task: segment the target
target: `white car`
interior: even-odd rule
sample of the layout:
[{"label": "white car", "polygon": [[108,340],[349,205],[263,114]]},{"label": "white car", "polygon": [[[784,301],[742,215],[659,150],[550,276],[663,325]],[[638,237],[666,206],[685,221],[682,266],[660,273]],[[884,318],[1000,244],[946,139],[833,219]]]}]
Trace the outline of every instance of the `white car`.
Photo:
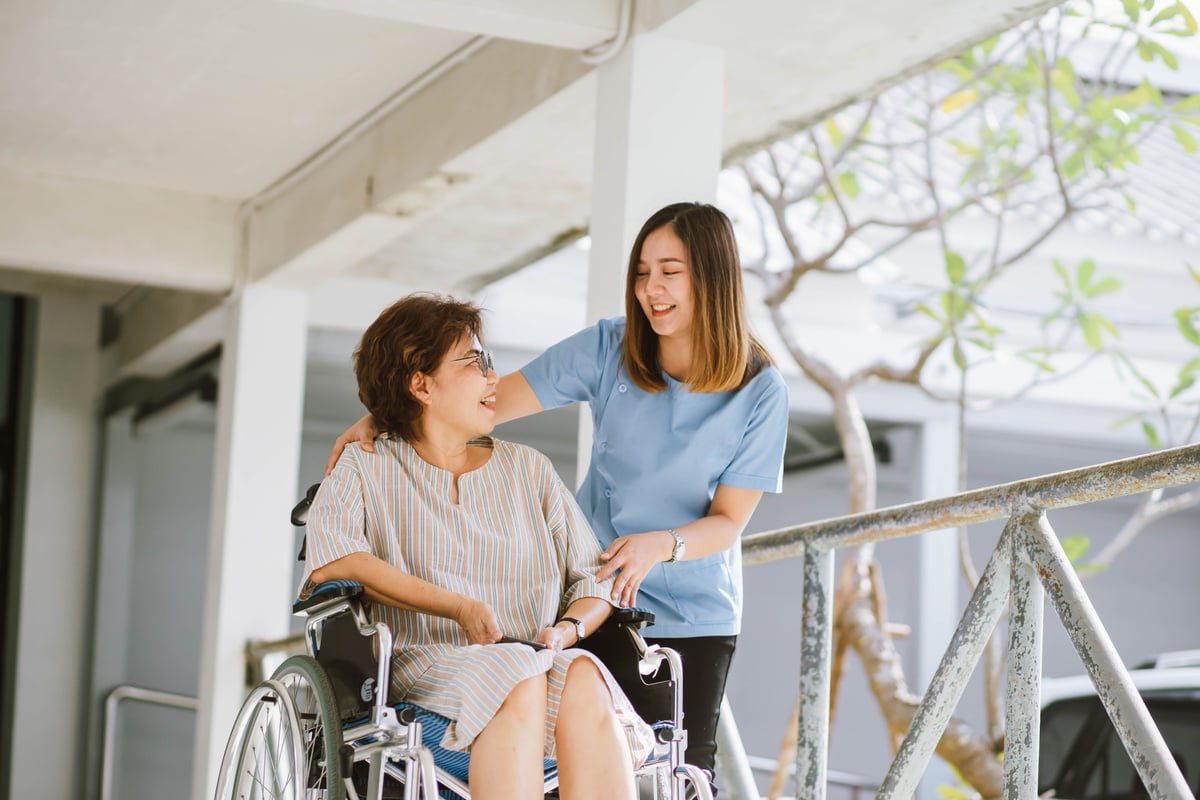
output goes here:
[{"label": "white car", "polygon": [[[1042,680],[1041,743],[1039,757],[1038,796],[1079,800],[1131,800],[1149,797],[1095,692],[1088,675]],[[1200,795],[1200,650],[1166,654],[1129,672],[1181,769],[1193,794]]]}]

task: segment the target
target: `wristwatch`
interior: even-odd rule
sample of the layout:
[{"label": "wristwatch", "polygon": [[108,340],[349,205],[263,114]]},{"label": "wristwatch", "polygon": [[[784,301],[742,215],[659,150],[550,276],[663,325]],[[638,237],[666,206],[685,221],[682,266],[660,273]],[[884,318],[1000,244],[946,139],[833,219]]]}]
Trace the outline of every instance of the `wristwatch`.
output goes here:
[{"label": "wristwatch", "polygon": [[580,620],[576,618],[564,616],[557,621],[560,622],[568,622],[574,625],[577,636],[577,642],[582,641],[586,636],[586,631],[584,623]]},{"label": "wristwatch", "polygon": [[678,562],[684,558],[686,547],[686,543],[681,535],[673,528],[666,530],[673,537],[675,542],[670,559],[666,563]]}]

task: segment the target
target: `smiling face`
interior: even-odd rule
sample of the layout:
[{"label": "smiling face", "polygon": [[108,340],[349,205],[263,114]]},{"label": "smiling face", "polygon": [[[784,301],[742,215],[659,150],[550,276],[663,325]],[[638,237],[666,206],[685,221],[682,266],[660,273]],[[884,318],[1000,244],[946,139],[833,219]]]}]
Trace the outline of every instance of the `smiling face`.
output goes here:
[{"label": "smiling face", "polygon": [[414,395],[419,397],[426,406],[422,418],[422,427],[426,433],[435,426],[461,434],[464,440],[490,433],[495,425],[495,390],[499,379],[495,370],[489,368],[485,375],[481,370],[481,344],[472,336],[464,333],[445,355],[433,373],[414,377]]},{"label": "smiling face", "polygon": [[688,341],[691,334],[694,307],[692,287],[692,268],[686,247],[670,225],[665,225],[653,231],[645,237],[640,253],[634,285],[634,294],[653,331],[660,337]]}]

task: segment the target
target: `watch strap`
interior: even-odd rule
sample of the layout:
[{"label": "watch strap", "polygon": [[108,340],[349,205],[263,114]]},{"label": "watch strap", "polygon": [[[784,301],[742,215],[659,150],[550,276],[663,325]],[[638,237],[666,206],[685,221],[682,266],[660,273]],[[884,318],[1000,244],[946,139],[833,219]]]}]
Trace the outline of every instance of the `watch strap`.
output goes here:
[{"label": "watch strap", "polygon": [[572,617],[564,616],[559,619],[558,622],[568,622],[573,624],[575,628],[577,636],[577,641],[582,641],[586,636],[586,629],[584,624],[581,620]]},{"label": "watch strap", "polygon": [[671,563],[680,561],[685,553],[685,542],[681,535],[673,527],[666,530],[674,538],[674,545],[671,556],[666,563]]}]

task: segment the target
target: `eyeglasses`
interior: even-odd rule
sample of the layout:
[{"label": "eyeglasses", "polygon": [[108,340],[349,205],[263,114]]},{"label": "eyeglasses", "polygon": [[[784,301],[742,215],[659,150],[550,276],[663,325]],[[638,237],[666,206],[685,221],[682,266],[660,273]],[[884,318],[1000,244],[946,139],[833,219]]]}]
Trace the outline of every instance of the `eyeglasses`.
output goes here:
[{"label": "eyeglasses", "polygon": [[485,377],[494,369],[493,356],[492,352],[487,350],[478,350],[471,355],[461,358],[451,359],[450,363],[472,360],[476,361],[477,366]]}]

